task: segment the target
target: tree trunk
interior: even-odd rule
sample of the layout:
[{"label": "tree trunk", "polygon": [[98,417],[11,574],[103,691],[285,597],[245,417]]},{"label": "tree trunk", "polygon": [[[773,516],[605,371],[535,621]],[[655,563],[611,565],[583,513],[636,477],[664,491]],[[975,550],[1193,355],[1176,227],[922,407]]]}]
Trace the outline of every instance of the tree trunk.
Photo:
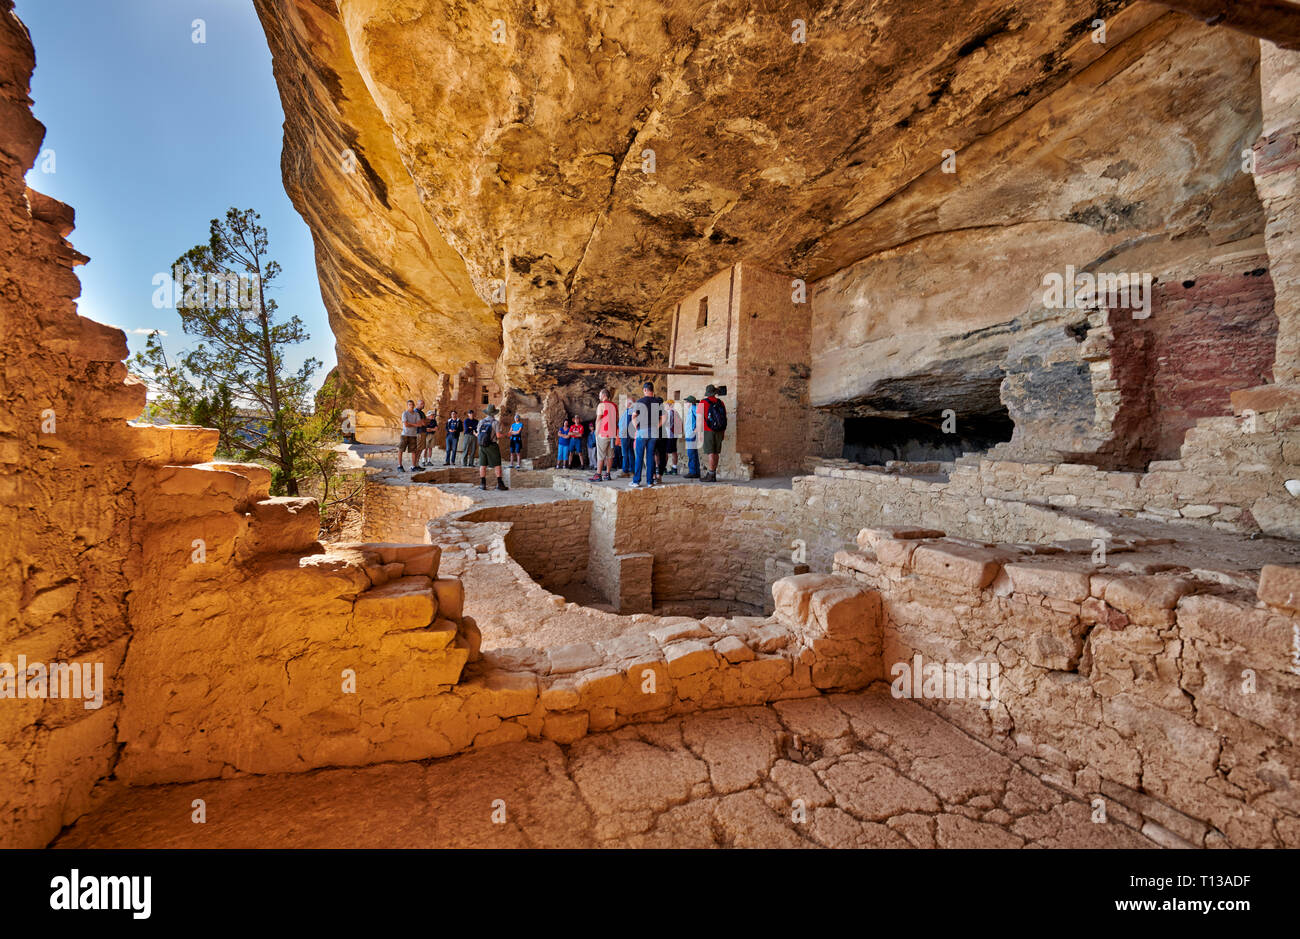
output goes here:
[{"label": "tree trunk", "polygon": [[261,327],[263,352],[268,378],[268,394],[272,409],[272,431],[279,454],[279,460],[284,476],[286,493],[291,496],[297,496],[299,492],[292,455],[283,425],[274,357],[269,334],[269,325],[266,311],[260,264],[258,270],[259,319]]}]

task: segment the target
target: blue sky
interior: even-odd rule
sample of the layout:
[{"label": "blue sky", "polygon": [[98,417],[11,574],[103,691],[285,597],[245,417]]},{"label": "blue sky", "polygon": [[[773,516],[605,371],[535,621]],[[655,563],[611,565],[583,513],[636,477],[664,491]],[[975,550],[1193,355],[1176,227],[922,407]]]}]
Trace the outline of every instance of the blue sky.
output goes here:
[{"label": "blue sky", "polygon": [[[186,250],[208,239],[208,223],[232,206],[257,209],[270,233],[271,255],[284,267],[273,295],[282,314],[297,313],[312,338],[287,355],[294,368],[309,354],[323,362],[316,383],[335,362],[334,346],[320,294],[310,233],[284,193],[280,172],[283,113],[271,69],[271,57],[251,0],[16,0],[16,12],[30,30],[37,55],[32,87],[36,116],[48,128],[42,155],[28,176],[28,185],[75,207],[77,225],[69,241],[92,260],[78,270],[82,285],[81,315],[126,329],[132,352],[144,347],[144,330],[163,329],[169,353],[190,345],[173,310],[153,308],[154,278]],[[195,19],[205,20],[205,43],[193,42]]]}]

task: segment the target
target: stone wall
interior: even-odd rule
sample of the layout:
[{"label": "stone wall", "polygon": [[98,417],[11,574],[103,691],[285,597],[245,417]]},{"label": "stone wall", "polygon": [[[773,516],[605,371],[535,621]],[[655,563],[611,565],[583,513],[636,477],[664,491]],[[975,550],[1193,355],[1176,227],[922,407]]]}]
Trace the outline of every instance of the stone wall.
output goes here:
[{"label": "stone wall", "polygon": [[[8,509],[0,519],[0,542],[9,561],[0,584],[6,613],[0,631],[0,770],[0,846],[41,847],[89,807],[99,792],[127,782],[190,779],[232,772],[331,763],[364,753],[394,752],[393,703],[436,676],[453,684],[471,651],[474,632],[451,601],[435,619],[432,596],[455,595],[456,581],[431,582],[438,550],[420,545],[321,555],[318,506],[310,499],[269,499],[270,471],[262,466],[209,462],[218,438],[215,430],[130,424],[144,407],[145,386],[126,375],[124,333],[77,316],[75,266],[86,261],[63,240],[73,228],[72,210],[24,187],[23,175],[36,156],[44,130],[31,116],[27,92],[33,57],[29,40],[7,1],[0,5],[0,173],[3,326],[10,339],[0,351],[0,393],[7,421],[0,430],[0,482]],[[58,662],[88,667],[93,687],[41,688],[37,677]],[[340,662],[357,670],[361,696],[348,699],[341,689]],[[364,736],[340,743],[339,722],[361,725],[373,718]],[[14,667],[25,660],[32,669],[20,682]],[[404,600],[407,618],[389,613]]]},{"label": "stone wall", "polygon": [[739,264],[740,351],[732,428],[738,451],[750,455],[756,476],[790,475],[799,469],[808,455],[838,457],[842,446],[842,421],[810,407],[809,382],[811,371],[811,303],[794,301],[793,278],[750,264]]},{"label": "stone wall", "polygon": [[1141,439],[1155,459],[1177,459],[1186,433],[1200,418],[1232,415],[1228,392],[1270,382],[1277,338],[1273,282],[1268,272],[1269,256],[1261,252],[1245,252],[1215,264],[1206,264],[1181,281],[1162,284],[1156,289],[1149,326],[1151,340],[1147,374],[1151,404],[1147,420],[1134,420],[1131,437]]},{"label": "stone wall", "polygon": [[818,466],[814,475],[794,479],[795,511],[791,518],[790,539],[799,539],[806,544],[805,562],[815,570],[827,570],[837,552],[853,544],[862,527],[922,522],[967,538],[983,541],[1043,542],[1067,539],[1109,537],[1102,525],[1017,499],[986,497],[980,494],[956,492],[951,484],[933,479],[865,470],[843,463]]},{"label": "stone wall", "polygon": [[[665,376],[659,386],[669,392],[664,397],[680,402],[689,394],[702,401],[706,385],[726,386],[729,394],[722,399],[730,411],[736,411],[742,328],[742,318],[737,312],[740,288],[739,265],[721,271],[681,299],[674,314],[669,357],[670,366],[685,367],[692,362],[709,364],[712,375],[705,377],[682,375]],[[732,413],[719,459],[718,472],[729,478],[748,478],[753,471],[742,462],[736,433],[737,419]],[[700,303],[707,303],[707,325],[700,326]],[[679,457],[685,457],[684,442],[679,448]]]},{"label": "stone wall", "polygon": [[[419,542],[423,540],[425,526],[430,519],[468,508],[473,505],[473,497],[448,491],[436,485],[393,486],[373,479],[367,479],[363,493],[363,519],[361,537],[368,540],[403,541]],[[468,484],[477,482],[477,469],[463,467],[455,469],[433,471],[448,474],[448,480]]]},{"label": "stone wall", "polygon": [[612,600],[619,586],[615,558],[619,555],[647,553],[653,556],[653,597],[655,605],[674,600],[718,599],[738,602],[760,610],[772,585],[766,576],[765,558],[774,555],[789,556],[789,518],[794,507],[791,490],[715,485],[668,485],[648,490],[605,489],[562,479],[555,486],[562,491],[580,492],[594,502],[589,583]]},{"label": "stone wall", "polygon": [[1274,377],[1279,383],[1293,383],[1300,379],[1300,182],[1300,91],[1296,86],[1295,76],[1300,67],[1300,53],[1281,49],[1267,41],[1261,41],[1260,81],[1263,117],[1261,135],[1255,146],[1255,184],[1268,215],[1265,236],[1276,297],[1276,308],[1279,330]]},{"label": "stone wall", "polygon": [[512,523],[504,543],[511,556],[540,584],[550,590],[557,590],[571,583],[585,581],[587,577],[592,506],[588,500],[575,499],[488,507],[459,512],[452,517],[467,521],[507,521]]},{"label": "stone wall", "polygon": [[902,680],[902,663],[997,663],[1000,675],[993,708],[937,690],[912,689],[911,697],[1013,757],[1046,781],[1090,801],[1100,797],[1109,814],[1168,846],[1247,847],[1300,845],[1300,754],[1294,746],[1300,679],[1291,668],[1292,634],[1300,625],[1295,613],[1296,568],[1267,568],[1256,592],[1198,578],[1165,565],[1125,565],[1122,546],[1111,550],[1109,566],[1093,564],[1089,553],[1042,553],[1023,546],[973,547],[920,531],[863,530],[858,548],[836,555],[835,569],[880,592],[883,606],[883,663],[892,678]]}]

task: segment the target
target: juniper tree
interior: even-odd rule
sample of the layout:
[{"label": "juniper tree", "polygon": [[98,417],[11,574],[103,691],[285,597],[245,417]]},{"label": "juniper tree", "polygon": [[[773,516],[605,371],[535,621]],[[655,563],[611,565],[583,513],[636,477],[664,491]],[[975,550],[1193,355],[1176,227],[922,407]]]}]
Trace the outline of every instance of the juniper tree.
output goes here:
[{"label": "juniper tree", "polygon": [[305,458],[306,448],[318,447],[323,429],[312,418],[310,383],[320,361],[309,357],[295,372],[285,369],[284,350],[309,338],[299,317],[277,318],[277,303],[266,295],[282,270],[269,256],[269,237],[256,211],[230,208],[223,219],[211,220],[209,242],[192,247],[173,264],[177,309],[184,333],[198,342],[172,363],[155,334],[133,361],[160,395],[155,409],[171,420],[218,427],[222,455],[265,462],[272,467],[277,490],[297,496],[299,477],[313,468]]}]

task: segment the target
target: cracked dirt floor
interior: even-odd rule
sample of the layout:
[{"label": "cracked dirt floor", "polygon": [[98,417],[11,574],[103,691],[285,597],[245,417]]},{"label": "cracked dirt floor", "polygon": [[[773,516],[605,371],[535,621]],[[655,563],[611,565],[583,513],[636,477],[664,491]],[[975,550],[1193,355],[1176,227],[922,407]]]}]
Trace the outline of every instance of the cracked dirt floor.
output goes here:
[{"label": "cracked dirt floor", "polygon": [[[1139,833],[1116,823],[1093,824],[1089,806],[1052,789],[1018,766],[911,701],[893,699],[884,689],[703,713],[589,736],[567,746],[532,741],[494,747],[440,760],[122,790],[61,835],[55,847],[769,847],[1155,847]],[[191,821],[194,799],[206,800],[207,823]],[[806,806],[800,821],[794,799]]]}]

